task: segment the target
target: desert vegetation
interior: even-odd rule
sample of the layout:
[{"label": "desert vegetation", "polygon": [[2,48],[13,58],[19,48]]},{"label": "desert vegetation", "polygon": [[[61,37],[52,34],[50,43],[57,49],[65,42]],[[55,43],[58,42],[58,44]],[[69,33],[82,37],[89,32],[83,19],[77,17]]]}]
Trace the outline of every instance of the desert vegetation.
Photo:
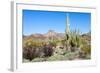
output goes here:
[{"label": "desert vegetation", "polygon": [[64,37],[58,38],[54,38],[56,37],[50,36],[52,37],[48,39],[48,37],[45,37],[45,39],[38,37],[39,38],[30,37],[32,38],[27,38],[27,40],[24,36],[23,41],[23,62],[35,62],[50,61],[55,61],[70,60],[79,60],[90,59],[91,57],[91,35],[87,33],[88,34],[83,35],[85,34],[81,34],[77,31],[71,31],[70,33],[66,33],[65,31]]}]

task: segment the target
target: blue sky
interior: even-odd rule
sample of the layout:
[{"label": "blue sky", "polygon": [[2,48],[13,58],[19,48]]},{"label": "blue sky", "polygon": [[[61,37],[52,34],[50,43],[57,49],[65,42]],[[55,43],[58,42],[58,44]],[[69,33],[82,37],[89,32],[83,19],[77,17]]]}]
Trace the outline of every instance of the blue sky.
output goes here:
[{"label": "blue sky", "polygon": [[90,13],[86,13],[72,12],[65,12],[47,11],[31,10],[23,10],[23,34],[26,35],[30,35],[35,33],[39,33],[43,34],[48,32],[48,30],[54,30],[54,31],[63,33],[65,32],[66,24],[66,20],[67,14],[69,14],[70,26],[70,30],[76,30],[74,29],[78,30],[79,28],[80,32],[85,33],[89,32],[91,29],[91,15]]}]

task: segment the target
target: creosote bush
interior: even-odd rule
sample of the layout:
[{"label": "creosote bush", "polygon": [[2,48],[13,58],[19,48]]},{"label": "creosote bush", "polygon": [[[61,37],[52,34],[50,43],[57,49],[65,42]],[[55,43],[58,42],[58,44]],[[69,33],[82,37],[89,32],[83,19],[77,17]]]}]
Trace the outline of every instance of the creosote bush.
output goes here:
[{"label": "creosote bush", "polygon": [[40,57],[48,57],[52,55],[53,55],[53,45],[51,44],[47,44],[44,42],[35,42],[31,40],[28,40],[25,44],[25,46],[23,48],[23,58],[28,59],[31,61],[32,60],[35,58]]}]

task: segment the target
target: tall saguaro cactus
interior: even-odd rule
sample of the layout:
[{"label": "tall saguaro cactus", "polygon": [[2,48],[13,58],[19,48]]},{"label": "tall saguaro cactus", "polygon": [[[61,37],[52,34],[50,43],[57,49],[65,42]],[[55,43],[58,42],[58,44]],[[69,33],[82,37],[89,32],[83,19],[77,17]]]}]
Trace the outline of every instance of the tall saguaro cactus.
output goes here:
[{"label": "tall saguaro cactus", "polygon": [[66,25],[66,32],[67,34],[70,33],[70,25],[69,14],[67,14]]},{"label": "tall saguaro cactus", "polygon": [[67,14],[66,24],[65,37],[65,45],[67,50],[71,49],[70,48],[70,23],[69,18],[69,14]]}]

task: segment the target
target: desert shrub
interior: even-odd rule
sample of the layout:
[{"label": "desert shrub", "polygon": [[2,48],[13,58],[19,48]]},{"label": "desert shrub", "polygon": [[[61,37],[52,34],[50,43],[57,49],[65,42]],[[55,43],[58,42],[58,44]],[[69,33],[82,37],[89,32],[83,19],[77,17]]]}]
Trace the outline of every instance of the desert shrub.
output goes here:
[{"label": "desert shrub", "polygon": [[81,50],[83,51],[87,54],[91,54],[91,45],[90,41],[89,41],[84,38],[82,38],[82,45]]},{"label": "desert shrub", "polygon": [[23,58],[28,59],[31,61],[33,59],[37,57],[41,57],[42,53],[42,48],[40,48],[41,44],[42,43],[35,42],[31,40],[26,40],[28,41],[25,41],[23,48]]},{"label": "desert shrub", "polygon": [[83,51],[87,54],[90,54],[91,52],[91,46],[89,45],[82,45],[84,46],[80,49]]},{"label": "desert shrub", "polygon": [[33,58],[32,62],[39,62],[46,61],[48,59],[46,58],[38,58],[38,57],[34,59]]},{"label": "desert shrub", "polygon": [[[31,61],[32,59],[39,57],[39,58],[41,58],[45,56],[45,54],[48,54],[46,52],[44,52],[45,49],[44,49],[44,47],[23,48],[23,58],[28,59]],[[48,51],[47,51],[48,52]],[[49,52],[50,52],[50,51]],[[50,53],[49,54],[50,54]]]},{"label": "desert shrub", "polygon": [[56,47],[59,42],[58,40],[51,40],[50,42],[49,40],[49,45],[54,46],[52,47]]},{"label": "desert shrub", "polygon": [[35,50],[34,51],[33,47],[34,49],[33,44],[32,40],[28,40],[26,41],[25,42],[23,48],[23,58],[28,59],[31,61],[34,57],[34,53],[33,53]]},{"label": "desert shrub", "polygon": [[65,57],[62,55],[57,54],[52,56],[51,56],[47,58],[47,61],[56,61],[61,60],[65,60]]},{"label": "desert shrub", "polygon": [[53,51],[54,51],[52,46],[51,45],[47,45],[43,47],[44,52],[44,56],[47,57],[52,56],[53,55]]},{"label": "desert shrub", "polygon": [[23,58],[28,59],[31,61],[34,57],[33,58],[34,55],[33,50],[35,49],[29,48],[23,48]]},{"label": "desert shrub", "polygon": [[28,59],[31,61],[32,61],[32,59],[36,58],[39,57],[37,58],[47,57],[51,56],[53,53],[53,46],[55,46],[54,43],[52,43],[46,44],[46,42],[40,41],[27,40],[24,45],[23,48],[23,58]]}]

